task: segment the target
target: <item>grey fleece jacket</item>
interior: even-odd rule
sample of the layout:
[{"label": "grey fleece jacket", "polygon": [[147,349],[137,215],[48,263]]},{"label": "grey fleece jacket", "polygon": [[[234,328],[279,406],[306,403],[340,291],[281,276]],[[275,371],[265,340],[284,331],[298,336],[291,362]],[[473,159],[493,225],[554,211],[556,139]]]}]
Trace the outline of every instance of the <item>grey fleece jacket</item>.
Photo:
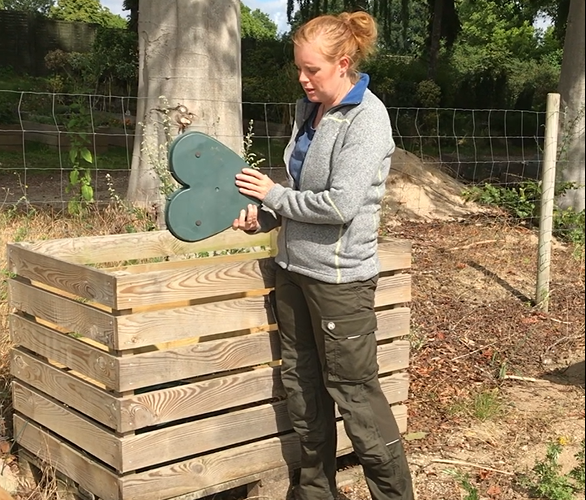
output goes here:
[{"label": "grey fleece jacket", "polygon": [[380,220],[380,207],[390,166],[390,158],[395,146],[393,141],[390,120],[385,105],[367,88],[369,77],[363,73],[359,81],[339,105],[329,110],[321,120],[305,158],[299,181],[299,190],[295,190],[288,167],[298,131],[317,104],[304,99],[298,100],[291,140],[285,149],[284,157],[289,179],[289,186],[275,185],[268,193],[263,201],[263,208],[259,218],[262,231],[270,230],[280,222],[282,227],[278,235],[276,263],[285,269],[329,283],[343,283],[366,280],[378,274],[377,239]]}]

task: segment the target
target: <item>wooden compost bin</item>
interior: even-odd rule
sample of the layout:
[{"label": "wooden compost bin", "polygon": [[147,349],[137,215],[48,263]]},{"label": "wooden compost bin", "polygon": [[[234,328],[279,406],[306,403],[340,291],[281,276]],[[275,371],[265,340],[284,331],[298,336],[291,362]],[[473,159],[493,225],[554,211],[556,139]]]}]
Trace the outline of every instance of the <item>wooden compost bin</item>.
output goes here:
[{"label": "wooden compost bin", "polygon": [[[166,231],[8,244],[11,313],[14,437],[23,452],[48,464],[102,500],[144,500],[199,497],[255,481],[268,471],[296,467],[299,459],[297,438],[291,430],[279,375],[279,340],[268,297],[274,282],[273,234],[250,236],[230,230],[199,243],[183,243]],[[381,384],[403,431],[406,427],[407,373],[409,358],[409,319],[411,244],[401,240],[381,240],[379,252],[382,268],[376,299]],[[346,454],[352,449],[340,423],[339,454]]]}]

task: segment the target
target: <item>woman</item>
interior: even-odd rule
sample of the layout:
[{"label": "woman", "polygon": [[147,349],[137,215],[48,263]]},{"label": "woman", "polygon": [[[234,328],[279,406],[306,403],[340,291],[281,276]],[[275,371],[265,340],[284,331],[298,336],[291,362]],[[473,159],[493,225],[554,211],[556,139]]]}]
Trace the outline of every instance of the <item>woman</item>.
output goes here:
[{"label": "woman", "polygon": [[289,415],[301,442],[301,471],[297,497],[304,500],[332,500],[336,498],[336,434],[334,404],[338,407],[355,452],[361,463],[372,498],[376,500],[413,500],[410,474],[397,425],[379,385],[376,352],[374,298],[378,275],[377,238],[381,202],[394,146],[389,118],[385,106],[368,88],[369,76],[357,72],[356,67],[374,48],[377,33],[374,19],[366,12],[316,17],[298,29],[293,37],[295,62],[306,97],[298,102],[292,137],[284,153],[290,186],[281,186],[254,169],[245,169],[235,177],[240,192],[263,202],[261,211],[251,204],[233,223],[233,228],[253,232],[270,230],[279,225],[276,284],[276,311],[281,337],[282,379],[287,395]]}]

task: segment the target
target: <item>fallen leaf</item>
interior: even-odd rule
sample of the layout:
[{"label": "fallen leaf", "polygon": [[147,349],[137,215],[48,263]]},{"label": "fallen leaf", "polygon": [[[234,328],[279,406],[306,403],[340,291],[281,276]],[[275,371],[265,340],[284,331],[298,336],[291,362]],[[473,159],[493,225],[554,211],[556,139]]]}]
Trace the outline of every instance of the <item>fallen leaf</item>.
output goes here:
[{"label": "fallen leaf", "polygon": [[492,497],[496,497],[500,495],[501,494],[501,490],[499,486],[497,485],[491,485],[487,490],[487,494]]},{"label": "fallen leaf", "polygon": [[426,438],[427,433],[425,432],[420,431],[418,432],[409,433],[403,436],[403,440],[409,441]]}]

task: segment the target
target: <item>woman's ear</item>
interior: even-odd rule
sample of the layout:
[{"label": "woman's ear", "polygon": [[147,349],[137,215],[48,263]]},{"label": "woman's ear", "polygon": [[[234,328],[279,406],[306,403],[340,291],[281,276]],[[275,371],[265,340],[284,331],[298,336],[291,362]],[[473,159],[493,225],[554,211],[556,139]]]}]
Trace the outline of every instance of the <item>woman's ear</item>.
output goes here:
[{"label": "woman's ear", "polygon": [[349,71],[350,67],[350,60],[348,56],[343,56],[340,60],[338,64],[339,64],[340,76],[345,76],[345,74]]}]

